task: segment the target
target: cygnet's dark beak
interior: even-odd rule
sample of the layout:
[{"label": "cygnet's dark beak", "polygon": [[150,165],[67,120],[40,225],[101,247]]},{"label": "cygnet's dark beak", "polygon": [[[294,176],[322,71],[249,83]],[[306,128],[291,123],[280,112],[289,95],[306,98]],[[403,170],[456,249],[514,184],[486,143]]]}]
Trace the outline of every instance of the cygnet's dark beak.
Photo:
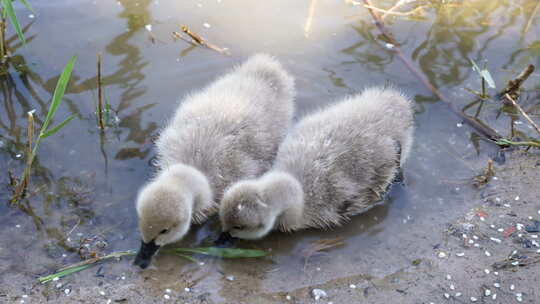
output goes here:
[{"label": "cygnet's dark beak", "polygon": [[135,259],[134,264],[138,266],[143,269],[147,268],[150,264],[153,256],[160,247],[159,245],[156,245],[154,240],[151,241],[147,243],[143,241],[141,241],[141,246]]},{"label": "cygnet's dark beak", "polygon": [[239,239],[234,237],[227,231],[224,232],[223,231],[215,242],[214,241],[215,246],[220,247],[231,247],[235,244],[234,243]]}]

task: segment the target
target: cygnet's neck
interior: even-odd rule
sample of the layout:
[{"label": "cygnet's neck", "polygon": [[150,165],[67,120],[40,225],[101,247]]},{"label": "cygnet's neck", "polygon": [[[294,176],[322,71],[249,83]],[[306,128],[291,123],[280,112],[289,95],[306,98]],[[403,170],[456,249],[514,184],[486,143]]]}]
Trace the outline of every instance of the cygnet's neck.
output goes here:
[{"label": "cygnet's neck", "polygon": [[191,166],[183,164],[176,164],[162,170],[159,175],[158,179],[166,179],[174,187],[178,189],[178,193],[186,198],[184,201],[191,204],[192,215],[197,223],[198,222],[204,219],[204,211],[215,207],[212,191],[208,178],[199,170]]},{"label": "cygnet's neck", "polygon": [[263,185],[263,191],[264,201],[268,203],[277,218],[277,223],[282,230],[294,230],[299,228],[303,223],[304,195],[302,187],[298,180],[290,174],[282,171],[272,171],[262,176],[260,181]]}]

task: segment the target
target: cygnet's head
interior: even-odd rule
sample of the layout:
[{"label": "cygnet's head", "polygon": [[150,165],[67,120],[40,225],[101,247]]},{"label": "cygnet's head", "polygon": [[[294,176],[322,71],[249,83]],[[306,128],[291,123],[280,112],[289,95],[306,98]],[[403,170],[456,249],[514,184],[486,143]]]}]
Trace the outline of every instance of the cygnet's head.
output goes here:
[{"label": "cygnet's head", "polygon": [[193,199],[188,195],[182,193],[181,187],[175,183],[175,179],[167,174],[164,174],[143,187],[138,195],[136,207],[139,220],[139,227],[142,239],[140,249],[134,263],[144,269],[150,264],[152,257],[161,246],[178,241],[188,232],[191,223],[192,209],[192,203],[186,200]]},{"label": "cygnet's head", "polygon": [[257,189],[256,185],[250,182],[240,182],[233,186],[225,192],[220,205],[220,219],[223,231],[229,233],[234,237],[245,239],[259,239],[263,237],[273,229],[276,219],[276,215],[271,211],[271,207],[264,201],[262,196]]}]

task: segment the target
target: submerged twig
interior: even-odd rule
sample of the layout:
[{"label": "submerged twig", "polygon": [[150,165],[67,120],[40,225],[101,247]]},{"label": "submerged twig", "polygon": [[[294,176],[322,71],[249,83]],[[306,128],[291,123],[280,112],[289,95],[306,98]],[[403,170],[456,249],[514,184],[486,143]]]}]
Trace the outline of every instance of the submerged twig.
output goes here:
[{"label": "submerged twig", "polygon": [[518,91],[524,81],[527,80],[530,75],[534,72],[535,68],[535,66],[531,64],[529,64],[518,76],[516,79],[508,81],[508,83],[506,87],[499,95],[500,96],[504,96],[502,95],[509,94],[515,96],[516,92]]},{"label": "submerged twig", "polygon": [[511,102],[514,107],[518,110],[533,127],[540,135],[540,129],[539,127],[529,116],[521,107],[509,94],[505,94],[504,96]]},{"label": "submerged twig", "polygon": [[395,12],[393,11],[395,6],[389,9],[390,10],[385,10],[377,7],[368,5],[363,6],[369,9],[372,9],[379,12],[384,13],[381,17],[380,17],[382,21],[388,15],[403,16],[407,16],[412,15],[418,12],[418,11],[422,11],[425,7],[426,6],[419,6],[409,11],[405,12]]},{"label": "submerged twig", "polygon": [[5,37],[6,31],[6,21],[2,10],[0,10],[1,19],[0,24],[0,63],[3,63],[7,56],[7,45]]},{"label": "submerged twig", "polygon": [[99,126],[101,130],[104,130],[105,128],[103,117],[103,90],[102,85],[101,72],[102,54],[98,52],[97,57],[97,76],[98,98],[98,103],[97,110]]},{"label": "submerged twig", "polygon": [[309,33],[310,33],[312,22],[315,10],[317,0],[311,0],[309,8],[308,16],[305,23],[304,30],[304,35],[307,39],[309,37]]},{"label": "submerged twig", "polygon": [[493,163],[492,159],[488,159],[488,162],[487,167],[484,172],[484,173],[477,176],[473,178],[473,185],[478,188],[479,188],[487,184],[492,177],[495,176],[495,172],[493,168]]},{"label": "submerged twig", "polygon": [[472,127],[482,135],[487,138],[493,141],[496,141],[503,137],[494,130],[488,126],[482,123],[478,120],[463,113],[457,110],[453,103],[452,103],[436,88],[429,82],[404,54],[401,50],[398,43],[386,28],[381,18],[374,10],[370,0],[363,0],[365,6],[372,17],[376,26],[385,38],[394,46],[392,49],[398,56],[398,57],[413,74],[438,98],[448,106],[451,111],[462,119],[466,123]]},{"label": "submerged twig", "polygon": [[208,42],[199,35],[190,30],[187,26],[183,25],[181,27],[182,32],[183,32],[189,36],[196,44],[203,46],[207,48],[215,51],[222,54],[229,55],[231,54],[225,48],[221,48],[215,45]]}]

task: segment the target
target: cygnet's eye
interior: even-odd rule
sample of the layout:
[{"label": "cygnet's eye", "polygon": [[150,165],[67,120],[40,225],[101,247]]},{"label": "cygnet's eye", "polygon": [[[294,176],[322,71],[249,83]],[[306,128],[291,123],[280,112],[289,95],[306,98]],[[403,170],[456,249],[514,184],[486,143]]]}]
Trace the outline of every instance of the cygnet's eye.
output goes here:
[{"label": "cygnet's eye", "polygon": [[242,230],[246,227],[242,225],[235,225],[237,226],[233,226],[233,229],[240,230]]},{"label": "cygnet's eye", "polygon": [[162,229],[164,230],[160,231],[160,234],[164,234],[168,232],[170,230],[166,229]]}]

